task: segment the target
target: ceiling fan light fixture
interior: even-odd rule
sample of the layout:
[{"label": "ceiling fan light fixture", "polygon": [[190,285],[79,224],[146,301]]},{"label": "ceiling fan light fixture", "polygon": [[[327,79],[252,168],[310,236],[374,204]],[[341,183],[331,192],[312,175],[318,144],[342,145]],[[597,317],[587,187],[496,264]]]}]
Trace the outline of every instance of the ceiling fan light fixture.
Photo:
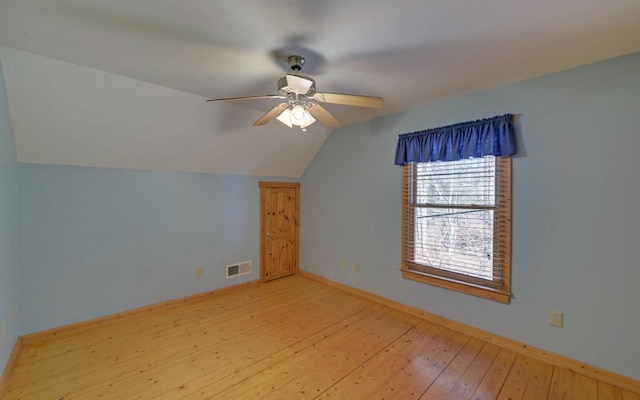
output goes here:
[{"label": "ceiling fan light fixture", "polygon": [[302,129],[305,130],[306,127],[312,124],[317,120],[313,117],[302,105],[298,104],[293,106],[291,112],[291,124],[298,126]]},{"label": "ceiling fan light fixture", "polygon": [[305,120],[300,124],[300,128],[304,131],[306,131],[306,127],[311,125],[317,120],[312,116],[306,111],[305,110],[306,117],[305,115]]},{"label": "ceiling fan light fixture", "polygon": [[292,123],[299,125],[304,121],[307,114],[307,113],[301,105],[296,105],[292,108],[291,113]]},{"label": "ceiling fan light fixture", "polygon": [[294,126],[298,126],[305,131],[305,128],[313,124],[316,120],[302,105],[298,104],[291,107],[286,108],[277,118],[278,121],[291,128]]},{"label": "ceiling fan light fixture", "polygon": [[290,128],[292,128],[293,127],[291,115],[291,110],[287,107],[277,118],[278,122],[279,121]]}]

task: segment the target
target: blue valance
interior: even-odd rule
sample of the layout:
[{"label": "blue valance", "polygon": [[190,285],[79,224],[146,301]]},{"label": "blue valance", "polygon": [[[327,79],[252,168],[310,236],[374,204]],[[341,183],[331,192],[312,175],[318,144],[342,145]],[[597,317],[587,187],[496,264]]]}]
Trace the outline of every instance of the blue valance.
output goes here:
[{"label": "blue valance", "polygon": [[399,135],[395,158],[395,165],[402,165],[413,162],[452,161],[463,159],[481,157],[488,155],[501,156],[512,155],[516,153],[516,146],[515,135],[511,113],[505,115],[416,132]]}]

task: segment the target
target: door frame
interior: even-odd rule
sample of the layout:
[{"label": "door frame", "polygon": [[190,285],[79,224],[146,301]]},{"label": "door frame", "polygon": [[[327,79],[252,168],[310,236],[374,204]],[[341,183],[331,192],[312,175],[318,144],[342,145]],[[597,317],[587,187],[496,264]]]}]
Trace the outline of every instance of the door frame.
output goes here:
[{"label": "door frame", "polygon": [[292,275],[297,275],[299,271],[299,240],[300,236],[299,232],[300,222],[300,182],[286,182],[264,181],[259,181],[260,193],[260,282],[265,284],[265,266],[266,254],[265,239],[267,235],[266,228],[266,223],[264,215],[265,211],[266,190],[272,188],[290,188],[295,189],[296,196],[294,222],[295,244],[295,248],[294,252],[295,256]]}]

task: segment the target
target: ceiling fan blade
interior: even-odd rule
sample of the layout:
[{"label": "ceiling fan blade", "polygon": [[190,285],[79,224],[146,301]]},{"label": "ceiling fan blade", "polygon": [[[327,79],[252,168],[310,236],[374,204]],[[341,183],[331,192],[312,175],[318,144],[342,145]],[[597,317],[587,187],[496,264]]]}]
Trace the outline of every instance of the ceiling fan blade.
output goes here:
[{"label": "ceiling fan blade", "polygon": [[275,95],[263,95],[261,96],[252,96],[238,97],[226,98],[210,99],[206,100],[207,102],[220,101],[226,101],[245,100],[266,99],[285,99],[286,97],[287,96]]},{"label": "ceiling fan blade", "polygon": [[383,99],[379,97],[365,96],[347,94],[327,93],[315,93],[313,97],[317,101],[326,103],[372,108],[382,108],[383,104]]},{"label": "ceiling fan blade", "polygon": [[318,120],[328,128],[333,129],[340,125],[340,121],[333,115],[323,107],[318,104],[310,104],[307,110],[312,116]]},{"label": "ceiling fan blade", "polygon": [[282,112],[289,105],[286,103],[280,103],[274,107],[266,113],[253,124],[255,126],[259,126],[263,125],[267,123]]}]

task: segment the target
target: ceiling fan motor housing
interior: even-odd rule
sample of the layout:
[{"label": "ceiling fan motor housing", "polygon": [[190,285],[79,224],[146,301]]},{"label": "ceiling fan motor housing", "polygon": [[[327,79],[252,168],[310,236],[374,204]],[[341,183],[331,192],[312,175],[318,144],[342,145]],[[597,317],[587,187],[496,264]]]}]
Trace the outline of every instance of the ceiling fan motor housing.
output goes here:
[{"label": "ceiling fan motor housing", "polygon": [[313,96],[316,92],[315,80],[307,76],[288,74],[278,80],[278,91],[281,95],[286,96],[293,93],[298,94],[296,95]]}]

